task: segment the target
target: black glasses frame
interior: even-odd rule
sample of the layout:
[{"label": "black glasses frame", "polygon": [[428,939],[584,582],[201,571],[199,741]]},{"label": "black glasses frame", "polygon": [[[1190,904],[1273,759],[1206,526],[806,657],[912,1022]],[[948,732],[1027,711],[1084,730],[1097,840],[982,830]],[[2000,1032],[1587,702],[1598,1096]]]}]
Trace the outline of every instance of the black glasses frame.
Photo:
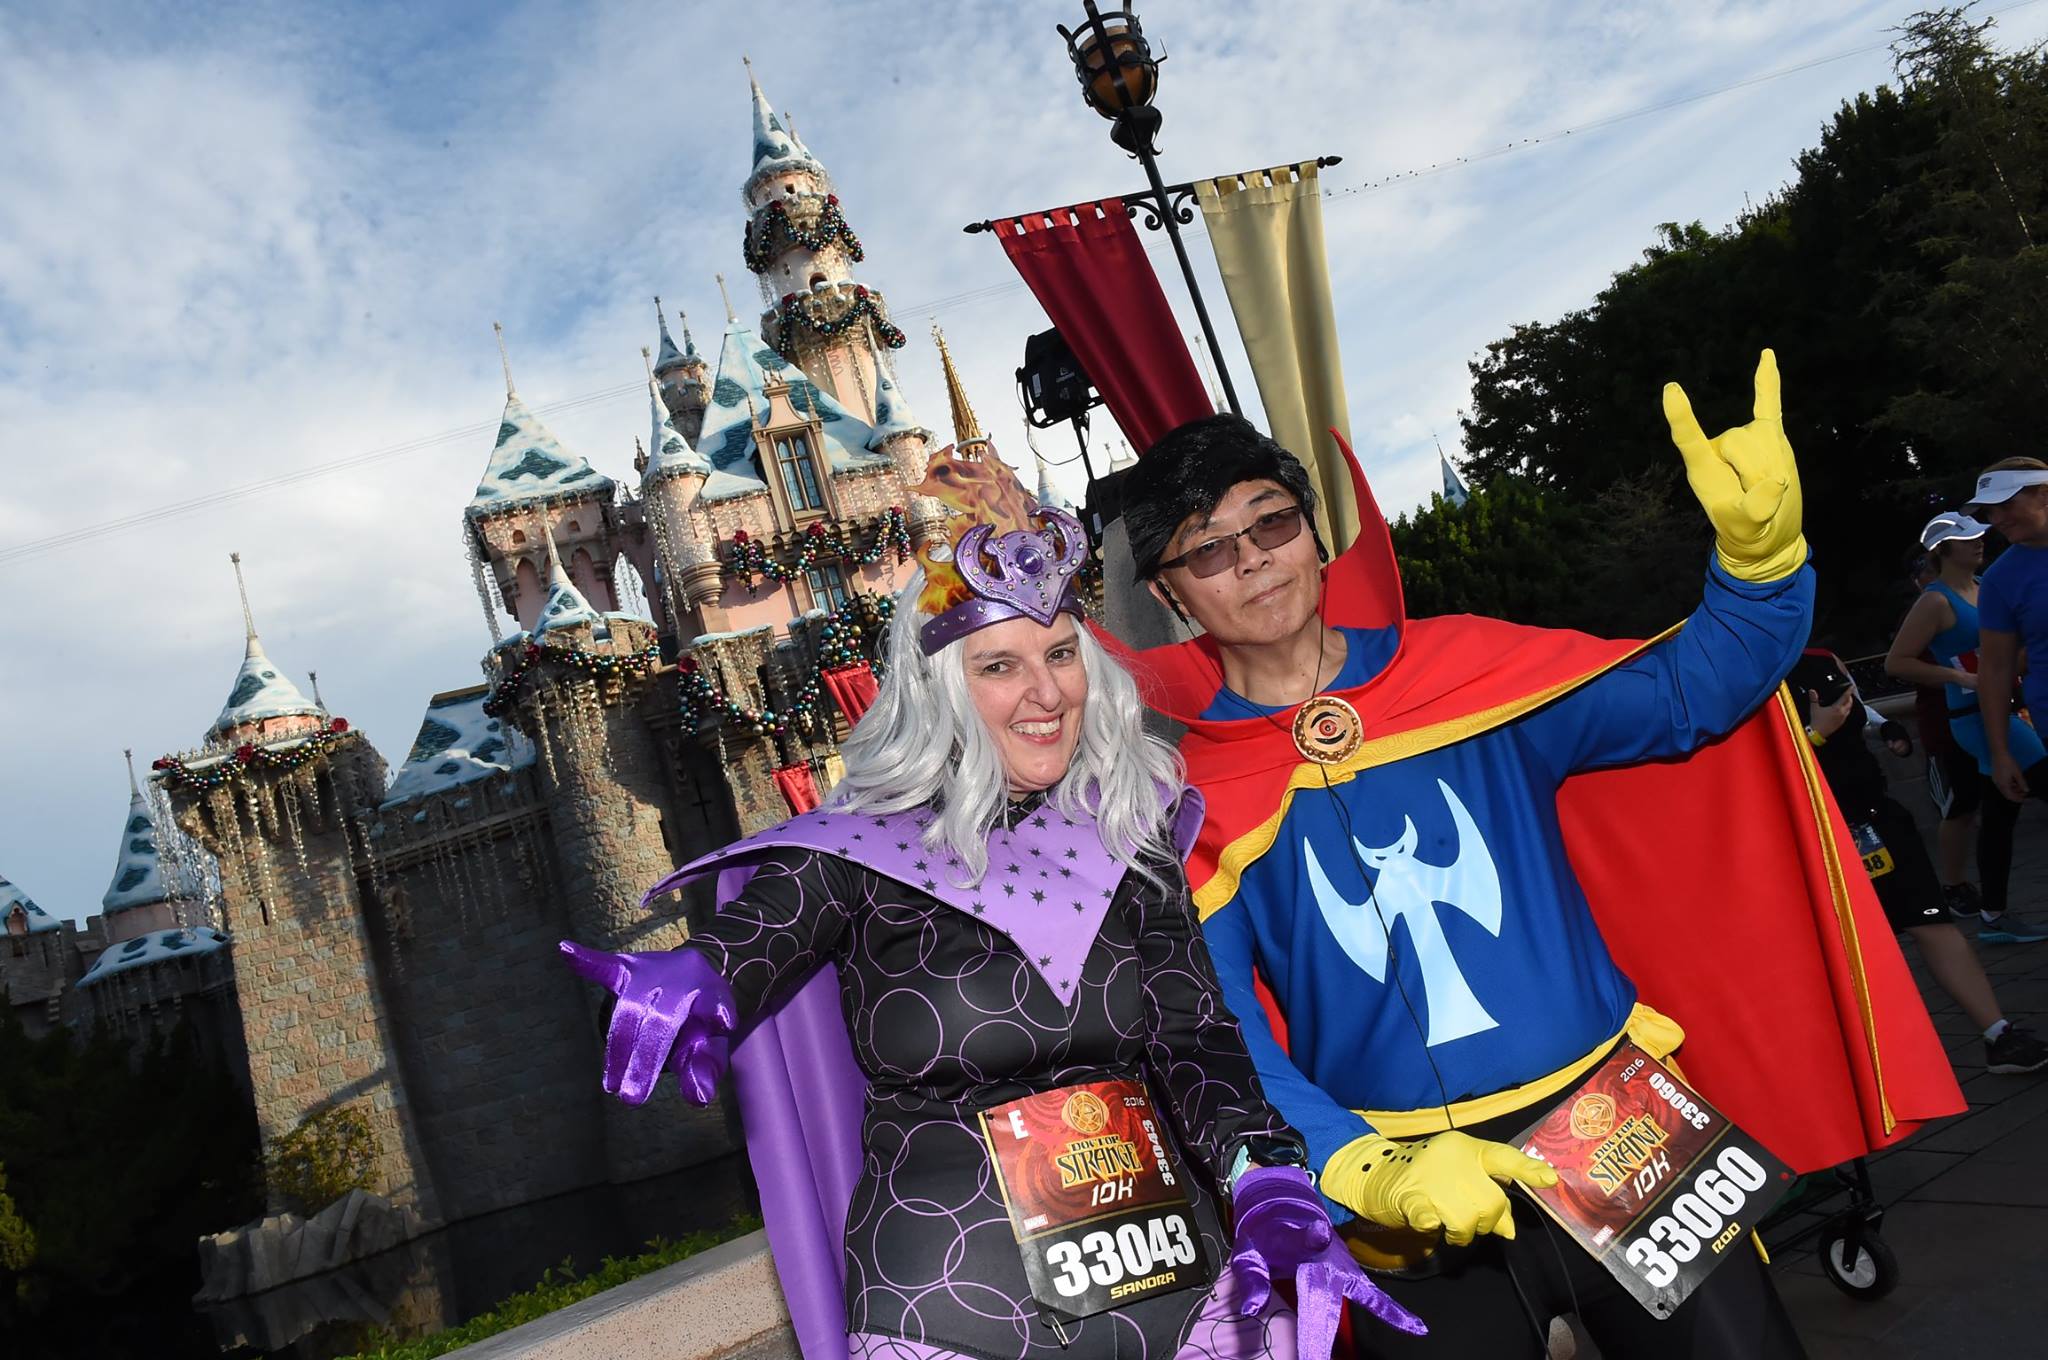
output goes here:
[{"label": "black glasses frame", "polygon": [[[1297,505],[1263,514],[1239,531],[1207,540],[1184,553],[1159,563],[1156,570],[1185,567],[1198,579],[1211,577],[1236,566],[1242,551],[1241,540],[1248,537],[1262,550],[1270,552],[1292,541],[1300,535],[1306,518],[1303,508]],[[1227,555],[1219,551],[1206,570],[1195,565],[1195,557],[1221,548],[1226,543],[1230,545]]]}]

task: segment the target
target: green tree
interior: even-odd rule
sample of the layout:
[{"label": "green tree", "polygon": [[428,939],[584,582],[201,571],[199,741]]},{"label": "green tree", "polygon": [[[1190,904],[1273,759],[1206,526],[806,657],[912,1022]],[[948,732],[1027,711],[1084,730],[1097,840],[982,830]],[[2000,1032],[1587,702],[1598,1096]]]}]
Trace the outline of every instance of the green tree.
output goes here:
[{"label": "green tree", "polygon": [[25,1271],[35,1256],[36,1244],[34,1232],[19,1215],[13,1200],[6,1192],[7,1181],[4,1164],[0,1164],[0,1276]]},{"label": "green tree", "polygon": [[83,1034],[63,1029],[39,1038],[28,1037],[8,1007],[0,1007],[0,1162],[7,1170],[14,1215],[34,1232],[35,1257],[17,1272],[17,1308],[86,1326],[105,1313],[104,1296],[127,1290],[161,1290],[188,1297],[197,1284],[196,1238],[235,1225],[262,1212],[253,1110],[231,1073],[206,1051],[188,1021],[136,1048],[132,1040],[103,1027]]},{"label": "green tree", "polygon": [[2048,63],[2040,48],[2002,55],[1989,42],[1992,20],[1971,20],[1965,7],[1918,13],[1900,27],[1893,58],[1905,89],[1941,111],[1935,143],[1910,163],[1914,178],[1888,191],[1879,208],[1919,256],[1921,270],[1897,289],[1899,337],[1926,360],[1921,382],[1893,398],[1886,421],[1928,447],[1938,461],[1972,467],[2008,452],[2039,447],[2034,409],[2048,365]]},{"label": "green tree", "polygon": [[[1833,634],[1852,649],[1880,647],[1897,615],[1899,565],[1930,509],[1962,499],[1975,468],[1997,456],[2040,448],[2030,403],[2040,388],[2048,329],[2048,258],[2034,242],[2048,213],[2048,68],[2037,51],[2000,55],[1987,42],[1988,25],[1949,9],[1916,16],[1901,31],[1898,84],[1846,102],[1799,161],[1792,184],[1724,230],[1665,223],[1647,250],[1583,308],[1551,322],[1516,325],[1472,364],[1473,394],[1464,425],[1469,479],[1481,489],[1515,478],[1584,508],[1627,489],[1630,478],[1667,473],[1675,463],[1657,396],[1664,381],[1682,382],[1709,430],[1747,420],[1757,351],[1775,347],[1783,375],[1788,432],[1800,459],[1807,533],[1821,574],[1820,613]],[[1606,611],[1633,600],[1664,610],[1664,584],[1641,570],[1606,597]],[[1683,495],[1660,498],[1671,531],[1689,539],[1698,514]],[[1586,580],[1632,553],[1597,550]],[[1676,577],[1696,593],[1697,567]]]},{"label": "green tree", "polygon": [[1471,613],[1555,626],[1576,626],[1581,617],[1575,589],[1584,512],[1562,498],[1524,479],[1504,478],[1474,493],[1463,507],[1435,496],[1429,507],[1398,518],[1391,527],[1410,615]]}]

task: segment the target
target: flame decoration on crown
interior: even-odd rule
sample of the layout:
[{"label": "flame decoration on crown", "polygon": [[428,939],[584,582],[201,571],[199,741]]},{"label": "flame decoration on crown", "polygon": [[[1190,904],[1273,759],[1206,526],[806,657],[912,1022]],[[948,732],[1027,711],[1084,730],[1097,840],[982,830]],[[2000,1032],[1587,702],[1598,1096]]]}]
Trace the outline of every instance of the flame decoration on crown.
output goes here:
[{"label": "flame decoration on crown", "polygon": [[984,459],[958,459],[949,445],[933,454],[925,480],[912,490],[930,496],[957,512],[949,533],[950,545],[931,545],[918,552],[927,580],[918,602],[919,611],[932,616],[920,629],[920,643],[927,656],[979,629],[1022,616],[1048,627],[1060,611],[1085,619],[1075,580],[1089,550],[1080,521],[1060,510],[1038,506],[1009,467],[992,454]]}]

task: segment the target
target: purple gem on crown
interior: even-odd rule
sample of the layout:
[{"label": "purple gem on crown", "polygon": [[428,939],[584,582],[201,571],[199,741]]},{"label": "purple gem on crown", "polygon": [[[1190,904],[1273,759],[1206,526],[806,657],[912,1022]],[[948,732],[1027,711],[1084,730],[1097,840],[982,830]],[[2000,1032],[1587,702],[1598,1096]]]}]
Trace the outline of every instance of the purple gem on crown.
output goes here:
[{"label": "purple gem on crown", "polygon": [[993,540],[994,526],[979,523],[962,535],[953,563],[974,596],[926,622],[920,630],[920,645],[927,656],[979,629],[1017,617],[1028,617],[1047,627],[1061,611],[1085,618],[1074,580],[1088,553],[1085,535],[1079,520],[1063,511],[1041,507],[1033,513],[1042,527],[1032,530],[1012,530]]}]

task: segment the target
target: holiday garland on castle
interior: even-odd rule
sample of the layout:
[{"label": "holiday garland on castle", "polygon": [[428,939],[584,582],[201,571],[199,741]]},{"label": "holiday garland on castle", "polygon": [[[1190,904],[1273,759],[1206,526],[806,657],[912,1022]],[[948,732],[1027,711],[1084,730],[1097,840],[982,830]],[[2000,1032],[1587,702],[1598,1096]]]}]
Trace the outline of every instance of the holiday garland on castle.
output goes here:
[{"label": "holiday garland on castle", "polygon": [[788,359],[795,361],[795,335],[799,325],[825,337],[831,337],[856,328],[864,318],[873,322],[877,337],[888,347],[900,350],[906,343],[906,337],[885,318],[864,285],[855,285],[853,302],[837,319],[816,316],[805,295],[790,292],[782,297],[778,310],[777,349]]},{"label": "holiday garland on castle", "polygon": [[792,219],[785,200],[776,199],[747,227],[743,241],[743,254],[750,271],[764,274],[774,258],[778,235],[803,249],[816,253],[836,241],[842,242],[850,259],[856,263],[864,260],[864,249],[843,215],[836,195],[828,194],[816,225],[808,229],[800,226]]},{"label": "holiday garland on castle", "polygon": [[241,744],[227,757],[206,757],[198,768],[174,755],[153,760],[152,769],[161,773],[165,783],[172,788],[210,790],[230,785],[257,771],[292,771],[330,752],[350,730],[347,720],[333,717],[315,732],[287,746],[268,747],[251,743]]},{"label": "holiday garland on castle", "polygon": [[751,708],[725,695],[691,656],[678,661],[682,707],[686,719],[694,723],[708,714],[717,714],[725,723],[756,736],[787,735],[793,723],[807,742],[814,740],[828,721],[820,701],[823,677],[827,673],[866,662],[880,669],[880,661],[870,661],[860,644],[863,637],[880,637],[895,612],[894,597],[864,592],[855,594],[844,608],[825,617],[820,628],[818,670],[804,683],[786,711]]},{"label": "holiday garland on castle", "polygon": [[532,666],[545,655],[601,680],[645,676],[660,663],[659,645],[651,645],[637,653],[611,654],[586,651],[569,643],[539,642],[529,639],[519,650],[483,705],[484,712],[491,717],[501,716],[510,706]]},{"label": "holiday garland on castle", "polygon": [[857,565],[870,565],[889,555],[901,561],[912,556],[913,547],[903,507],[892,506],[868,526],[870,537],[867,548],[856,550],[844,526],[835,523],[829,527],[822,521],[811,523],[798,538],[797,557],[787,566],[769,557],[767,545],[741,528],[734,531],[721,568],[726,574],[750,579],[765,576],[783,583],[804,575],[820,557],[837,557]]}]

